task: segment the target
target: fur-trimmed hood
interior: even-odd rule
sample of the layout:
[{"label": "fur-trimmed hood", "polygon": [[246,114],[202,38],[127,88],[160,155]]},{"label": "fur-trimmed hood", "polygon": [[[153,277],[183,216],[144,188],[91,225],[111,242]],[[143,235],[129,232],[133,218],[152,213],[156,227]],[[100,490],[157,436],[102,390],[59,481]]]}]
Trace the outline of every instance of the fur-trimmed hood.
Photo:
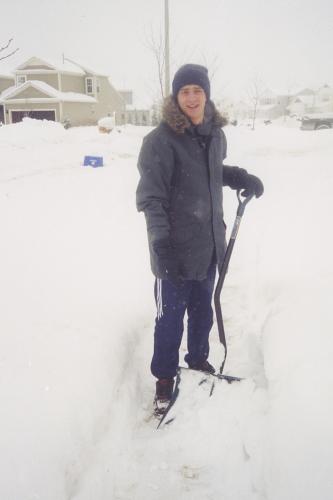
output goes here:
[{"label": "fur-trimmed hood", "polygon": [[[183,134],[187,128],[191,128],[191,121],[182,112],[179,107],[173,96],[170,96],[165,99],[163,106],[162,113],[162,120],[169,125],[172,130],[179,134]],[[229,122],[216,108],[212,101],[207,101],[205,109],[205,116],[204,121],[212,120],[212,125],[215,127],[222,128]]]}]

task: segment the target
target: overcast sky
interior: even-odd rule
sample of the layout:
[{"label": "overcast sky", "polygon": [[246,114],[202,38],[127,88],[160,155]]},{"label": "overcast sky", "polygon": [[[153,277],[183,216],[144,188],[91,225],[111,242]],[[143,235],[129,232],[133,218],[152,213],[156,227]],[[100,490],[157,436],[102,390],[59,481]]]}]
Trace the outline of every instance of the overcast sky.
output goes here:
[{"label": "overcast sky", "polygon": [[[333,86],[332,50],[333,46],[333,0],[169,0],[172,73],[180,65],[187,62],[205,63],[214,75],[212,82],[212,96],[218,99],[225,95],[242,97],[254,75],[258,75],[265,84],[274,91],[285,92],[289,87],[318,86],[326,83]],[[149,104],[158,92],[156,67],[152,53],[147,47],[147,37],[152,29],[157,37],[164,25],[164,0],[30,0],[26,2],[19,0],[3,0],[1,12],[1,45],[14,36],[14,46],[21,48],[14,57],[0,63],[0,73],[7,72],[32,56],[61,61],[62,53],[86,66],[111,76],[117,88],[133,88],[138,104]]]}]

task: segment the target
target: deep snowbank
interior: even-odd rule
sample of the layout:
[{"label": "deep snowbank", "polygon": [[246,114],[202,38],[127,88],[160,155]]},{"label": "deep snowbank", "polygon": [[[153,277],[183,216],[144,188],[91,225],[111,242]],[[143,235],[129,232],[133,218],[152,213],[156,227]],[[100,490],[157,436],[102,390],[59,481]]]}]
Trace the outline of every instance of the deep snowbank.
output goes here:
[{"label": "deep snowbank", "polygon": [[[219,384],[211,398],[185,375],[183,391],[196,392],[179,403],[175,425],[156,433],[148,415],[155,384],[149,373],[154,309],[144,218],[136,213],[134,195],[137,181],[136,158],[145,129],[130,126],[103,136],[94,127],[63,130],[59,125],[28,120],[24,123],[1,128],[0,203],[1,246],[0,250],[1,282],[0,393],[2,404],[0,450],[0,496],[7,499],[80,499],[163,500],[172,497],[183,499],[292,500],[296,498],[330,500],[333,490],[328,464],[333,460],[333,441],[331,425],[333,377],[330,368],[333,347],[330,295],[332,288],[330,213],[329,202],[333,186],[331,163],[333,148],[332,131],[305,132],[280,126],[260,127],[254,132],[240,128],[227,128],[230,164],[239,164],[264,178],[266,196],[250,203],[245,213],[223,294],[224,315],[230,344],[227,371],[248,377],[238,387]],[[226,221],[231,228],[236,206],[235,193],[225,191]],[[83,155],[102,155],[106,166],[100,169],[82,168]],[[212,333],[212,361],[219,363],[221,354],[215,327]]]}]

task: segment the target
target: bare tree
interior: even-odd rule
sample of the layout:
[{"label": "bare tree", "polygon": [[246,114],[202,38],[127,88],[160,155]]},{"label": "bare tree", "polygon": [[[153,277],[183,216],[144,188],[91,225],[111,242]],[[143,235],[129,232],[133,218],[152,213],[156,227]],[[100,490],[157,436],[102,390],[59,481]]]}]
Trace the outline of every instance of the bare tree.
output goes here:
[{"label": "bare tree", "polygon": [[284,112],[284,123],[286,120],[286,118],[288,114],[288,108],[291,102],[293,97],[292,92],[297,86],[295,79],[293,79],[289,78],[287,82],[286,87],[287,93],[284,105],[283,114]]},{"label": "bare tree", "polygon": [[[13,50],[10,49],[10,46],[13,41],[12,37],[11,39],[9,39],[6,45],[2,47],[0,47],[0,61],[5,59],[8,58],[16,53],[19,49],[20,48],[17,48]],[[8,53],[6,52],[11,51]]]},{"label": "bare tree", "polygon": [[165,62],[165,50],[163,36],[161,28],[157,34],[155,34],[151,26],[150,31],[147,35],[146,33],[145,42],[146,47],[152,52],[156,64],[158,81],[159,91],[162,101],[165,97],[164,86]]},{"label": "bare tree", "polygon": [[208,59],[205,53],[201,52],[201,58],[199,58],[203,61],[203,65],[208,68],[209,74],[209,78],[211,83],[213,82],[221,66],[220,55],[216,54],[209,58]]},{"label": "bare tree", "polygon": [[257,113],[258,106],[262,97],[264,93],[265,88],[263,83],[261,79],[258,75],[255,75],[250,83],[247,91],[247,95],[250,103],[252,114],[252,130],[256,129],[255,128],[255,124]]}]

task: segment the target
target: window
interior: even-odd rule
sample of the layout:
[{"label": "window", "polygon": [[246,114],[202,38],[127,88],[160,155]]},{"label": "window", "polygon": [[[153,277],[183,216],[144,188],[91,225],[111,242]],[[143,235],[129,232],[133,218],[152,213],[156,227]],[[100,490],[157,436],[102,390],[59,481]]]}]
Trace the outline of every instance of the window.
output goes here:
[{"label": "window", "polygon": [[100,82],[97,78],[96,83],[96,90],[98,94],[100,91]]},{"label": "window", "polygon": [[265,105],[275,104],[274,103],[274,99],[267,97],[265,97],[260,100],[260,104]]},{"label": "window", "polygon": [[86,93],[89,94],[93,94],[94,92],[94,85],[93,78],[89,77],[87,77],[86,80]]},{"label": "window", "polygon": [[27,78],[26,75],[17,75],[16,78],[16,86],[18,86],[26,82]]}]

